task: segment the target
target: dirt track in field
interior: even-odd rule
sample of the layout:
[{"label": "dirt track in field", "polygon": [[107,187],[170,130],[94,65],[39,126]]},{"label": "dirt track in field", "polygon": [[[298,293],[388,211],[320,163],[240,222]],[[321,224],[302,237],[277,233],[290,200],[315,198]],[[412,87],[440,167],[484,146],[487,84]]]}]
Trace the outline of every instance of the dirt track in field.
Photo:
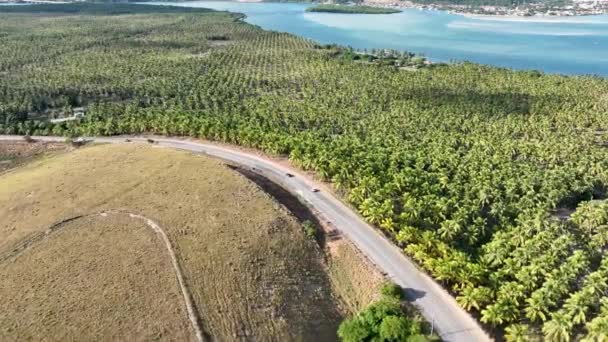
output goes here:
[{"label": "dirt track in field", "polygon": [[185,282],[181,267],[175,253],[175,251],[169,240],[165,231],[155,222],[148,218],[138,214],[115,211],[105,211],[103,212],[70,218],[51,226],[44,232],[38,233],[23,240],[8,253],[0,254],[0,263],[17,256],[35,244],[42,243],[52,234],[58,231],[69,223],[87,217],[97,216],[106,217],[109,215],[114,216],[125,215],[140,220],[148,227],[154,231],[163,243],[166,249],[168,256],[170,257],[177,282],[180,288],[191,325],[196,337],[199,342],[209,340],[209,337],[205,338],[199,322],[199,314],[194,305],[192,300],[192,296]]},{"label": "dirt track in field", "polygon": [[0,257],[0,276],[3,280],[0,285],[0,340],[5,341],[42,340],[58,341],[73,340],[132,340],[175,339],[196,341],[194,331],[188,321],[186,307],[169,257],[161,240],[142,220],[131,217],[127,214],[107,215],[94,214],[71,219],[53,226],[45,232],[28,237],[25,243]]}]

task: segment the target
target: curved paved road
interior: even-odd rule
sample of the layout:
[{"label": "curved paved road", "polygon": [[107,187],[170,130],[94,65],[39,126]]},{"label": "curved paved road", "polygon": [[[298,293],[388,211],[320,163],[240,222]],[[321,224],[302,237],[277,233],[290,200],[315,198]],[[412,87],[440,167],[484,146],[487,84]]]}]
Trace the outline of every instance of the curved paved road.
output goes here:
[{"label": "curved paved road", "polygon": [[[283,186],[288,190],[297,194],[347,237],[374,263],[399,285],[406,289],[406,293],[427,320],[433,323],[435,329],[444,341],[459,342],[490,341],[490,339],[476,321],[465,311],[459,307],[454,298],[431,278],[419,269],[391,242],[330,193],[310,191],[316,184],[298,172],[269,160],[240,150],[218,145],[192,141],[155,137],[154,141],[159,146],[191,151],[204,154],[238,164],[264,176]],[[128,139],[133,142],[144,143],[148,141],[146,137],[101,137],[85,139],[107,143],[123,143]],[[32,137],[42,141],[65,141],[60,137]],[[20,140],[20,136],[0,136],[0,140]],[[287,173],[295,176],[290,178]]]}]

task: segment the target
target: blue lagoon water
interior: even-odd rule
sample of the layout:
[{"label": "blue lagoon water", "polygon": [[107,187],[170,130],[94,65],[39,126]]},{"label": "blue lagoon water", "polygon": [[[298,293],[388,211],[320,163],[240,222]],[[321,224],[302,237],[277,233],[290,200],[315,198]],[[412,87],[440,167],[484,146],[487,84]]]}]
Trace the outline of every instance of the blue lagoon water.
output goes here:
[{"label": "blue lagoon water", "polygon": [[471,17],[439,11],[408,9],[399,14],[382,15],[313,13],[304,12],[310,4],[266,3],[245,3],[218,1],[198,1],[164,4],[191,7],[202,7],[244,13],[247,17],[246,21],[266,29],[287,32],[309,38],[322,43],[335,43],[361,49],[384,48],[403,50],[423,54],[433,61],[458,61],[467,60],[475,62],[519,69],[536,69],[554,73],[573,74],[595,74],[608,76],[608,15],[596,16],[544,18]]}]

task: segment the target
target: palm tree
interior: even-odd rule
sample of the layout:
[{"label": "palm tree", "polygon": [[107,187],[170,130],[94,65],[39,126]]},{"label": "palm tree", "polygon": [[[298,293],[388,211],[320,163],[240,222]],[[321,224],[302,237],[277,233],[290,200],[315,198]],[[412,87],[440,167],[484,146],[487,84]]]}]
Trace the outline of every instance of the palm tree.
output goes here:
[{"label": "palm tree", "polygon": [[479,310],[493,299],[492,292],[489,288],[485,287],[476,287],[469,285],[462,290],[457,298],[457,301],[465,310],[470,311],[474,308],[477,310]]},{"label": "palm tree", "polygon": [[[517,297],[512,297],[508,296],[503,296],[498,298],[495,303],[487,306],[486,309],[482,310],[482,316],[481,321],[485,323],[491,324],[495,326],[515,321],[520,314],[517,305]],[[513,293],[514,296],[518,294]]]},{"label": "palm tree", "polygon": [[440,235],[444,240],[448,241],[452,240],[460,233],[462,229],[461,225],[457,222],[453,220],[447,220],[443,222],[442,223],[438,231]]},{"label": "palm tree", "polygon": [[588,332],[587,336],[582,340],[585,342],[608,342],[608,315],[605,314],[604,316],[599,316],[592,320],[591,322],[587,323],[586,328]]},{"label": "palm tree", "polygon": [[532,339],[532,335],[529,326],[524,324],[514,324],[509,326],[505,330],[505,338],[507,342],[527,342]]},{"label": "palm tree", "polygon": [[543,333],[546,341],[551,342],[569,342],[571,337],[571,333],[573,325],[572,321],[570,317],[564,314],[558,313],[554,313],[551,320],[547,321],[543,326]]},{"label": "palm tree", "polygon": [[498,306],[495,304],[486,307],[486,309],[482,310],[482,314],[481,321],[484,323],[490,324],[496,326],[504,323],[504,319],[502,315],[502,309]]},{"label": "palm tree", "polygon": [[480,304],[479,304],[475,295],[475,288],[472,286],[467,286],[461,291],[459,296],[456,299],[459,305],[466,310],[470,311],[474,308],[478,310],[480,309]]},{"label": "palm tree", "polygon": [[529,304],[525,309],[526,316],[530,321],[535,322],[539,320],[546,321],[546,311],[547,305],[553,303],[548,303],[546,298],[542,296],[542,292],[535,293],[525,301]]},{"label": "palm tree", "polygon": [[360,212],[367,221],[371,223],[379,223],[381,219],[381,214],[379,209],[380,209],[381,204],[373,198],[366,198],[359,207]]}]

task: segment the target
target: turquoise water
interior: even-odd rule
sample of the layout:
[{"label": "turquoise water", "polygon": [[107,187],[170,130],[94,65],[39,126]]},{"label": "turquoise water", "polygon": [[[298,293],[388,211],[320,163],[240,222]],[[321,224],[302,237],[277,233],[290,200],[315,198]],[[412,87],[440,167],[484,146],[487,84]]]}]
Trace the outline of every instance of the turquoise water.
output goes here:
[{"label": "turquoise water", "polygon": [[388,15],[376,15],[309,13],[304,11],[310,4],[266,3],[246,3],[215,1],[163,3],[187,7],[202,7],[244,13],[247,17],[246,21],[266,29],[293,33],[323,43],[335,43],[360,48],[387,48],[410,51],[423,54],[433,61],[459,61],[466,60],[492,65],[522,69],[536,69],[554,73],[573,74],[595,74],[608,76],[608,15],[579,17],[516,19],[500,18],[472,18],[440,11],[430,11],[407,9],[401,13]]}]

